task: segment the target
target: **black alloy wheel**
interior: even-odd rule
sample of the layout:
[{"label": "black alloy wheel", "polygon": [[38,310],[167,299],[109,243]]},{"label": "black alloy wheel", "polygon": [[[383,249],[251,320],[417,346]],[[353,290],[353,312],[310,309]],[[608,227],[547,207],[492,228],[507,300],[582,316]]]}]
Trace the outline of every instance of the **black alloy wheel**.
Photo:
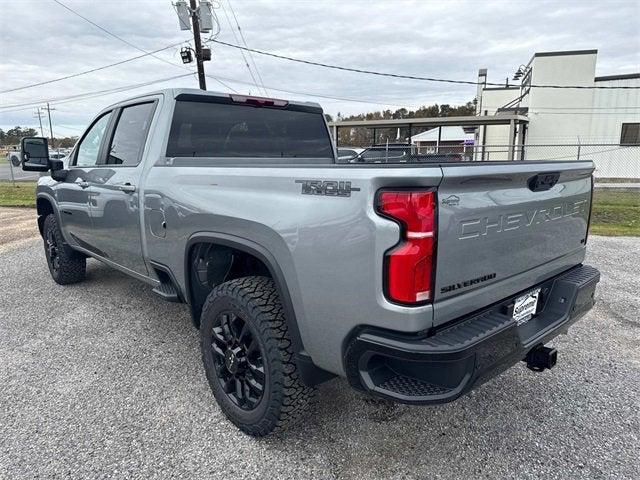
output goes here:
[{"label": "black alloy wheel", "polygon": [[265,390],[265,377],[263,355],[260,345],[249,323],[235,312],[228,310],[218,314],[211,332],[211,350],[218,380],[223,390],[234,404],[244,410],[254,410],[260,402]]},{"label": "black alloy wheel", "polygon": [[52,229],[48,229],[45,234],[45,250],[48,262],[49,262],[52,270],[57,273],[59,271],[60,265],[59,249],[58,244],[55,233]]},{"label": "black alloy wheel", "polygon": [[82,254],[75,251],[65,242],[56,217],[54,214],[50,214],[45,217],[42,226],[42,232],[45,254],[50,273],[55,282],[62,285],[72,284],[81,281],[85,278],[86,266],[86,257]]},{"label": "black alloy wheel", "polygon": [[300,378],[293,345],[276,286],[271,278],[260,276],[248,276],[229,280],[213,287],[202,308],[200,328],[202,357],[206,375],[214,397],[227,418],[245,433],[258,437],[282,431],[304,419],[314,393],[313,387],[304,384]]}]

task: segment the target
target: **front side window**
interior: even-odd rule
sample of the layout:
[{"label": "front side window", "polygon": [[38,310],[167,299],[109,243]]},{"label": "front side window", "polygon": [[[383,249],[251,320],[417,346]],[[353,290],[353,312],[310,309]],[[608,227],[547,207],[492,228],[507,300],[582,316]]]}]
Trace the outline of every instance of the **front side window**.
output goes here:
[{"label": "front side window", "polygon": [[136,166],[140,161],[155,104],[151,102],[122,108],[109,148],[106,160],[106,164],[111,165]]},{"label": "front side window", "polygon": [[624,123],[622,124],[620,145],[640,145],[640,123]]},{"label": "front side window", "polygon": [[308,111],[292,108],[272,108],[230,104],[189,101],[177,101],[176,105],[167,148],[167,157],[219,157],[272,158],[333,158],[333,150],[324,119],[321,112]]},{"label": "front side window", "polygon": [[74,164],[79,167],[92,167],[97,164],[100,147],[111,116],[111,112],[108,112],[98,119],[87,132],[79,144],[77,149],[77,153]]}]

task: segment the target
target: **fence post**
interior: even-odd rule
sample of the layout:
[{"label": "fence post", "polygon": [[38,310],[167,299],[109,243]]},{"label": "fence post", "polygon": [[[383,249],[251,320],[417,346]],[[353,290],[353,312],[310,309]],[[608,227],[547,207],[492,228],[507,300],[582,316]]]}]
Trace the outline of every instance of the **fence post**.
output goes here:
[{"label": "fence post", "polygon": [[10,155],[9,154],[8,161],[10,169],[11,181],[14,188],[15,186],[15,181],[13,169],[13,165],[12,160]]},{"label": "fence post", "polygon": [[581,148],[580,140],[578,136],[577,154],[577,160],[580,160]]},{"label": "fence post", "polygon": [[515,121],[512,119],[511,121],[510,119],[509,137],[508,156],[508,160],[513,162],[514,158],[514,149],[515,127]]}]

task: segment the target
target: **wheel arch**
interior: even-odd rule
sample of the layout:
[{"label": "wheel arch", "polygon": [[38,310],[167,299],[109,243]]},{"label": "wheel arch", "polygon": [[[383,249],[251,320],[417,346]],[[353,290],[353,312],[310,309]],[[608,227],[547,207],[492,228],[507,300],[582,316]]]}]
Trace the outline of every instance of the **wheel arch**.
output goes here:
[{"label": "wheel arch", "polygon": [[44,221],[47,215],[52,214],[56,215],[58,222],[60,222],[59,213],[55,203],[54,199],[45,193],[39,193],[36,198],[36,209],[38,217],[37,221],[40,234],[42,237],[43,231]]},{"label": "wheel arch", "polygon": [[195,247],[199,244],[211,244],[234,249],[251,256],[258,260],[266,267],[275,285],[283,306],[285,319],[294,350],[296,363],[303,380],[307,385],[316,385],[336,376],[316,366],[310,357],[305,351],[292,301],[286,279],[274,255],[266,248],[251,240],[233,235],[210,232],[200,232],[192,235],[186,243],[184,258],[184,280],[186,300],[190,307],[194,321],[199,314],[193,298],[191,257]]}]

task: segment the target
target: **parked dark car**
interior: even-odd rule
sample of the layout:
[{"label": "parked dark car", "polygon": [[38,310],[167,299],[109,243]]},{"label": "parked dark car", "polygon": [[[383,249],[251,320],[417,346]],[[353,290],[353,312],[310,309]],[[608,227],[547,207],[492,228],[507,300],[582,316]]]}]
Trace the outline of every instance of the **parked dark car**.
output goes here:
[{"label": "parked dark car", "polygon": [[[356,156],[346,159],[350,163],[411,163],[434,162],[459,162],[463,161],[463,156],[458,153],[442,153],[438,154],[424,153],[419,153],[415,145],[398,143],[388,144],[375,145],[365,149]],[[340,156],[339,160],[344,160]]]}]

